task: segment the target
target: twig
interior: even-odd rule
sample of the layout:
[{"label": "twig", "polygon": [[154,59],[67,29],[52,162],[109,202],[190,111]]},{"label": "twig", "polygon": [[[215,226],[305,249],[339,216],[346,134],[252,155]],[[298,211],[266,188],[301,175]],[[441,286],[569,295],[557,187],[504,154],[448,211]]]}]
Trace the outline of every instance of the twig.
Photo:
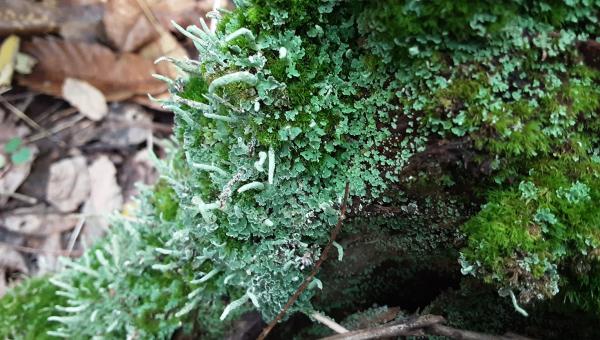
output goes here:
[{"label": "twig", "polygon": [[158,32],[156,33],[161,33],[159,27],[160,27],[160,23],[158,21],[156,16],[153,11],[145,0],[136,0],[144,15],[150,22],[155,30]]},{"label": "twig", "polygon": [[457,329],[447,326],[439,324],[435,324],[424,330],[429,334],[449,337],[454,339],[463,340],[533,340],[530,338],[526,337],[515,334],[508,333],[504,335],[493,335],[482,333],[465,330]]},{"label": "twig", "polygon": [[46,109],[36,117],[39,125],[44,125],[43,123],[47,118],[52,117],[63,104],[64,103],[60,101],[56,101],[53,105]]},{"label": "twig", "polygon": [[64,122],[55,126],[51,129],[43,133],[39,133],[32,136],[28,138],[28,142],[32,142],[51,137],[56,134],[75,125],[78,122],[84,119],[86,117],[80,114],[66,122]]},{"label": "twig", "polygon": [[81,217],[78,222],[75,229],[71,235],[69,241],[67,248],[67,256],[69,256],[72,252],[74,248],[76,242],[78,238],[85,223],[85,217]]},{"label": "twig", "polygon": [[[19,109],[13,105],[5,99],[0,95],[0,101],[2,101],[4,105],[8,109],[19,118],[24,121],[33,128],[38,131],[42,134],[47,137],[51,137],[51,134],[45,129]],[[59,143],[61,146],[66,147],[66,144],[62,141],[55,141],[55,142]]]},{"label": "twig", "polygon": [[315,312],[310,315],[314,318],[314,319],[326,326],[334,331],[339,334],[347,333],[350,331],[328,317],[317,312]]},{"label": "twig", "polygon": [[[149,5],[146,0],[136,0],[144,15],[148,20],[151,24],[153,28],[161,38],[166,34],[170,34],[165,29],[160,23],[157,18],[157,16],[154,11]],[[164,45],[159,43],[159,48],[161,52],[165,55],[172,53],[173,49],[168,51],[164,50]]]},{"label": "twig", "polygon": [[[76,113],[80,110],[74,107],[67,107],[67,108],[59,110],[48,117],[47,122],[46,121],[44,125],[49,126],[69,116],[74,113]],[[41,125],[41,120],[40,123]]]},{"label": "twig", "polygon": [[39,131],[45,131],[40,125],[24,113],[19,109],[9,102],[3,98],[0,98],[0,102],[1,100],[6,108],[7,108],[14,114],[19,118],[24,121],[30,126],[35,129]]},{"label": "twig", "polygon": [[424,315],[415,319],[397,323],[393,323],[377,327],[354,331],[323,338],[320,340],[359,340],[376,339],[384,337],[393,337],[417,335],[436,335],[461,340],[533,340],[530,338],[510,333],[503,335],[494,335],[453,328],[441,324],[446,321],[442,316],[434,315]]},{"label": "twig", "polygon": [[403,322],[372,328],[354,331],[324,338],[321,340],[339,340],[343,339],[348,340],[359,340],[374,339],[386,337],[391,337],[415,335],[415,331],[420,329],[438,324],[444,321],[444,318],[440,316],[430,314],[421,316],[416,319],[410,320]]},{"label": "twig", "polygon": [[302,293],[317,274],[322,264],[326,259],[332,247],[333,243],[336,239],[341,229],[344,220],[346,216],[347,201],[349,196],[350,186],[349,182],[346,182],[344,197],[341,204],[340,215],[337,223],[334,229],[332,230],[329,241],[325,247],[320,258],[315,265],[311,273],[305,278],[303,282],[293,295],[290,298],[278,315],[265,327],[257,339],[262,340],[266,338],[266,337],[277,323],[281,320],[288,310],[300,296]]},{"label": "twig", "polygon": [[27,92],[24,92],[12,94],[3,95],[3,98],[8,101],[11,101],[24,99],[30,96],[31,94],[32,93],[25,91]]},{"label": "twig", "polygon": [[38,254],[43,254],[57,256],[80,257],[82,253],[81,251],[75,251],[70,253],[65,251],[60,251],[56,252],[22,246],[12,244],[3,242],[0,242],[0,244],[14,249],[20,251],[27,253]]},{"label": "twig", "polygon": [[5,196],[19,200],[25,203],[30,204],[32,205],[37,203],[38,201],[36,198],[22,194],[16,192],[12,193],[8,192],[0,191],[0,196]]}]

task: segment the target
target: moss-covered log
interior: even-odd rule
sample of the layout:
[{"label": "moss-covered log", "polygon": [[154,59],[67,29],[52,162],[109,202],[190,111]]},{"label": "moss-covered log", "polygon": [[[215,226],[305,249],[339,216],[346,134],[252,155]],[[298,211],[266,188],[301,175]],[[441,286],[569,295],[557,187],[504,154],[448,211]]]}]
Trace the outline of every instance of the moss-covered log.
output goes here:
[{"label": "moss-covered log", "polygon": [[[221,12],[217,32],[211,32],[205,23],[179,29],[199,50],[199,60],[170,60],[183,71],[181,77],[168,82],[172,96],[161,104],[175,113],[175,131],[168,159],[156,162],[163,179],[140,196],[134,217],[117,217],[108,236],[63,272],[25,284],[1,300],[0,326],[0,337],[62,336],[72,338],[170,338],[175,332],[219,339],[237,316],[256,308],[267,322],[275,316],[311,270],[336,223],[346,181],[350,183],[349,217],[338,247],[340,259],[330,259],[320,275],[289,311],[309,314],[318,308],[341,318],[368,308],[370,303],[396,303],[409,312],[425,307],[448,316],[450,324],[474,326],[474,316],[487,320],[498,310],[485,307],[493,300],[497,307],[510,306],[483,331],[505,330],[512,326],[528,335],[558,337],[552,328],[535,328],[549,303],[566,321],[576,316],[573,310],[585,310],[592,325],[600,312],[600,186],[598,43],[600,4],[595,1],[455,1],[255,0],[238,2],[234,12]],[[447,287],[421,283],[435,280],[458,290],[461,272],[477,287],[434,297]],[[476,316],[462,308],[466,294],[473,294],[471,309],[484,311]],[[38,291],[44,295],[27,300]],[[28,313],[40,316],[28,321]],[[409,290],[402,299],[401,288]]]}]

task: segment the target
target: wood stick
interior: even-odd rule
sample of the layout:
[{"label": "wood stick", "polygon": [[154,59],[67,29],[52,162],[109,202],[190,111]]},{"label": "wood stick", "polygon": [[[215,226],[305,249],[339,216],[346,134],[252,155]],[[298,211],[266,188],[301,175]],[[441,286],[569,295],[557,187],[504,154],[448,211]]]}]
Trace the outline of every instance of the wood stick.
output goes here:
[{"label": "wood stick", "polygon": [[435,325],[444,321],[444,318],[440,316],[430,314],[421,316],[416,319],[408,320],[404,322],[395,323],[388,325],[345,333],[324,338],[321,340],[339,340],[343,339],[348,340],[357,340],[376,339],[384,337],[392,337],[414,335],[416,330]]},{"label": "wood stick", "polygon": [[298,289],[296,291],[290,298],[278,315],[265,327],[257,339],[260,340],[264,340],[276,324],[281,320],[288,310],[300,296],[302,293],[317,274],[322,264],[325,260],[332,247],[333,243],[336,239],[341,229],[344,220],[346,216],[347,202],[349,195],[350,187],[349,182],[346,182],[344,197],[341,204],[340,215],[337,223],[334,229],[332,230],[329,241],[325,247],[321,256],[310,274],[305,279]]},{"label": "wood stick", "polygon": [[339,334],[348,333],[349,331],[341,325],[336,322],[328,317],[317,312],[315,312],[311,314],[311,318],[312,317],[319,322]]}]

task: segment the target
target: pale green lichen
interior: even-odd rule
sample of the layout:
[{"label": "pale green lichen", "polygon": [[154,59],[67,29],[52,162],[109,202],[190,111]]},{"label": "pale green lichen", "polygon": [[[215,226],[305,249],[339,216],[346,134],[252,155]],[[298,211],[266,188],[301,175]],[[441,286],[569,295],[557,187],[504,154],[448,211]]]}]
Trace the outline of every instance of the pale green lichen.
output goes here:
[{"label": "pale green lichen", "polygon": [[[464,271],[514,295],[514,306],[555,296],[560,292],[583,307],[598,311],[598,203],[597,159],[600,152],[596,111],[600,108],[599,72],[583,64],[576,46],[581,41],[597,35],[598,4],[583,1],[531,2],[516,0],[503,3],[458,1],[267,1],[238,1],[238,10],[224,14],[218,30],[212,33],[204,21],[186,29],[173,25],[199,49],[198,61],[169,59],[186,74],[176,81],[158,76],[168,84],[172,97],[159,103],[175,113],[175,138],[167,159],[156,163],[163,179],[154,189],[144,191],[135,218],[117,218],[107,239],[53,279],[60,295],[71,299],[52,315],[52,334],[80,338],[99,336],[110,338],[137,337],[169,338],[177,328],[216,338],[232,318],[250,308],[257,308],[266,320],[273,319],[311,270],[339,217],[339,206],[348,203],[350,216],[366,218],[375,231],[381,259],[403,248],[413,268],[394,267],[389,271],[400,277],[410,276],[415,268],[432,267],[427,261],[436,256],[457,262],[458,224],[471,217],[462,229],[466,243],[460,259]],[[388,289],[388,281],[365,283],[382,259],[363,268],[363,276],[350,283],[344,276],[321,280],[325,296],[329,284],[354,284],[366,300],[369,290]],[[311,289],[303,293],[288,313],[313,311],[311,300],[321,290]],[[381,222],[371,208],[394,211],[400,218]],[[351,187],[351,203],[341,201],[346,181]],[[486,201],[479,212],[463,201]],[[347,254],[339,266],[360,266]],[[573,260],[579,264],[575,273],[563,270]],[[449,200],[455,190],[462,200]],[[462,169],[477,169],[473,177]],[[390,231],[407,232],[389,238]]]}]

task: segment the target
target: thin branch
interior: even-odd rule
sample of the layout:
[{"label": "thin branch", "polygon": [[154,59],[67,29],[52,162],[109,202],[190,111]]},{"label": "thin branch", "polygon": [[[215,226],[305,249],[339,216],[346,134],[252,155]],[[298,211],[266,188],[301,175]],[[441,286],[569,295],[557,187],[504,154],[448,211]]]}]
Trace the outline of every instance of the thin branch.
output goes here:
[{"label": "thin branch", "polygon": [[428,335],[436,335],[461,340],[533,340],[530,338],[510,333],[503,335],[494,335],[453,328],[448,326],[442,325],[445,321],[442,316],[434,315],[424,315],[415,319],[392,323],[386,325],[354,331],[323,338],[320,340],[364,340],[381,338],[417,335],[421,336]]},{"label": "thin branch", "polygon": [[19,118],[29,125],[31,127],[37,130],[42,132],[46,130],[43,128],[36,122],[12,104],[3,98],[0,98],[6,108],[8,109]]},{"label": "thin branch", "polygon": [[346,182],[344,197],[341,204],[340,215],[337,223],[335,227],[331,232],[329,241],[325,247],[320,258],[315,265],[311,273],[307,276],[303,282],[293,295],[290,298],[278,315],[271,321],[267,327],[265,327],[257,339],[260,340],[264,340],[276,324],[281,320],[288,310],[300,296],[317,274],[322,264],[326,259],[332,247],[333,243],[336,239],[341,229],[344,220],[346,216],[347,202],[349,196],[350,186],[349,182]]},{"label": "thin branch", "polygon": [[14,192],[13,193],[9,192],[0,191],[0,196],[6,196],[23,202],[31,205],[35,204],[39,201],[34,197],[28,196],[20,193]]},{"label": "thin branch", "polygon": [[0,244],[14,249],[22,252],[34,254],[40,254],[57,256],[76,257],[80,257],[83,253],[80,251],[75,251],[71,252],[63,251],[51,251],[34,248],[16,245],[4,242],[0,242]]},{"label": "thin branch", "polygon": [[317,312],[315,312],[311,314],[313,318],[322,324],[326,326],[337,333],[341,334],[350,332],[349,331],[349,330],[345,328],[330,318]]},{"label": "thin branch", "polygon": [[530,338],[510,333],[503,335],[493,335],[482,333],[465,330],[457,329],[447,326],[439,324],[435,324],[425,330],[425,333],[433,335],[445,336],[451,338],[461,340],[533,340]]},{"label": "thin branch", "polygon": [[[51,138],[56,134],[64,130],[74,126],[77,123],[86,117],[80,114],[69,120],[69,121],[58,124],[49,130],[34,135],[27,138],[27,142],[34,142],[46,138]],[[74,112],[78,111],[75,108]]]},{"label": "thin branch", "polygon": [[321,340],[357,340],[376,339],[386,337],[391,337],[415,335],[415,331],[420,329],[438,324],[444,321],[444,318],[440,316],[427,314],[419,317],[415,319],[409,320],[403,322],[372,328],[360,330],[350,332],[336,335],[324,338]]},{"label": "thin branch", "polygon": [[68,256],[72,253],[73,250],[77,240],[84,226],[86,217],[80,217],[80,218],[73,233],[71,235],[68,244],[67,248],[67,252]]},{"label": "thin branch", "polygon": [[146,18],[150,22],[157,33],[161,34],[162,27],[161,26],[154,12],[150,7],[146,1],[147,0],[136,0],[137,3]]},{"label": "thin branch", "polygon": [[[19,109],[13,105],[5,99],[0,95],[0,100],[4,105],[8,109],[20,119],[37,131],[47,137],[51,137],[51,134],[45,129]],[[63,141],[57,140],[52,139],[56,142],[61,146],[66,147],[66,145]]]}]

